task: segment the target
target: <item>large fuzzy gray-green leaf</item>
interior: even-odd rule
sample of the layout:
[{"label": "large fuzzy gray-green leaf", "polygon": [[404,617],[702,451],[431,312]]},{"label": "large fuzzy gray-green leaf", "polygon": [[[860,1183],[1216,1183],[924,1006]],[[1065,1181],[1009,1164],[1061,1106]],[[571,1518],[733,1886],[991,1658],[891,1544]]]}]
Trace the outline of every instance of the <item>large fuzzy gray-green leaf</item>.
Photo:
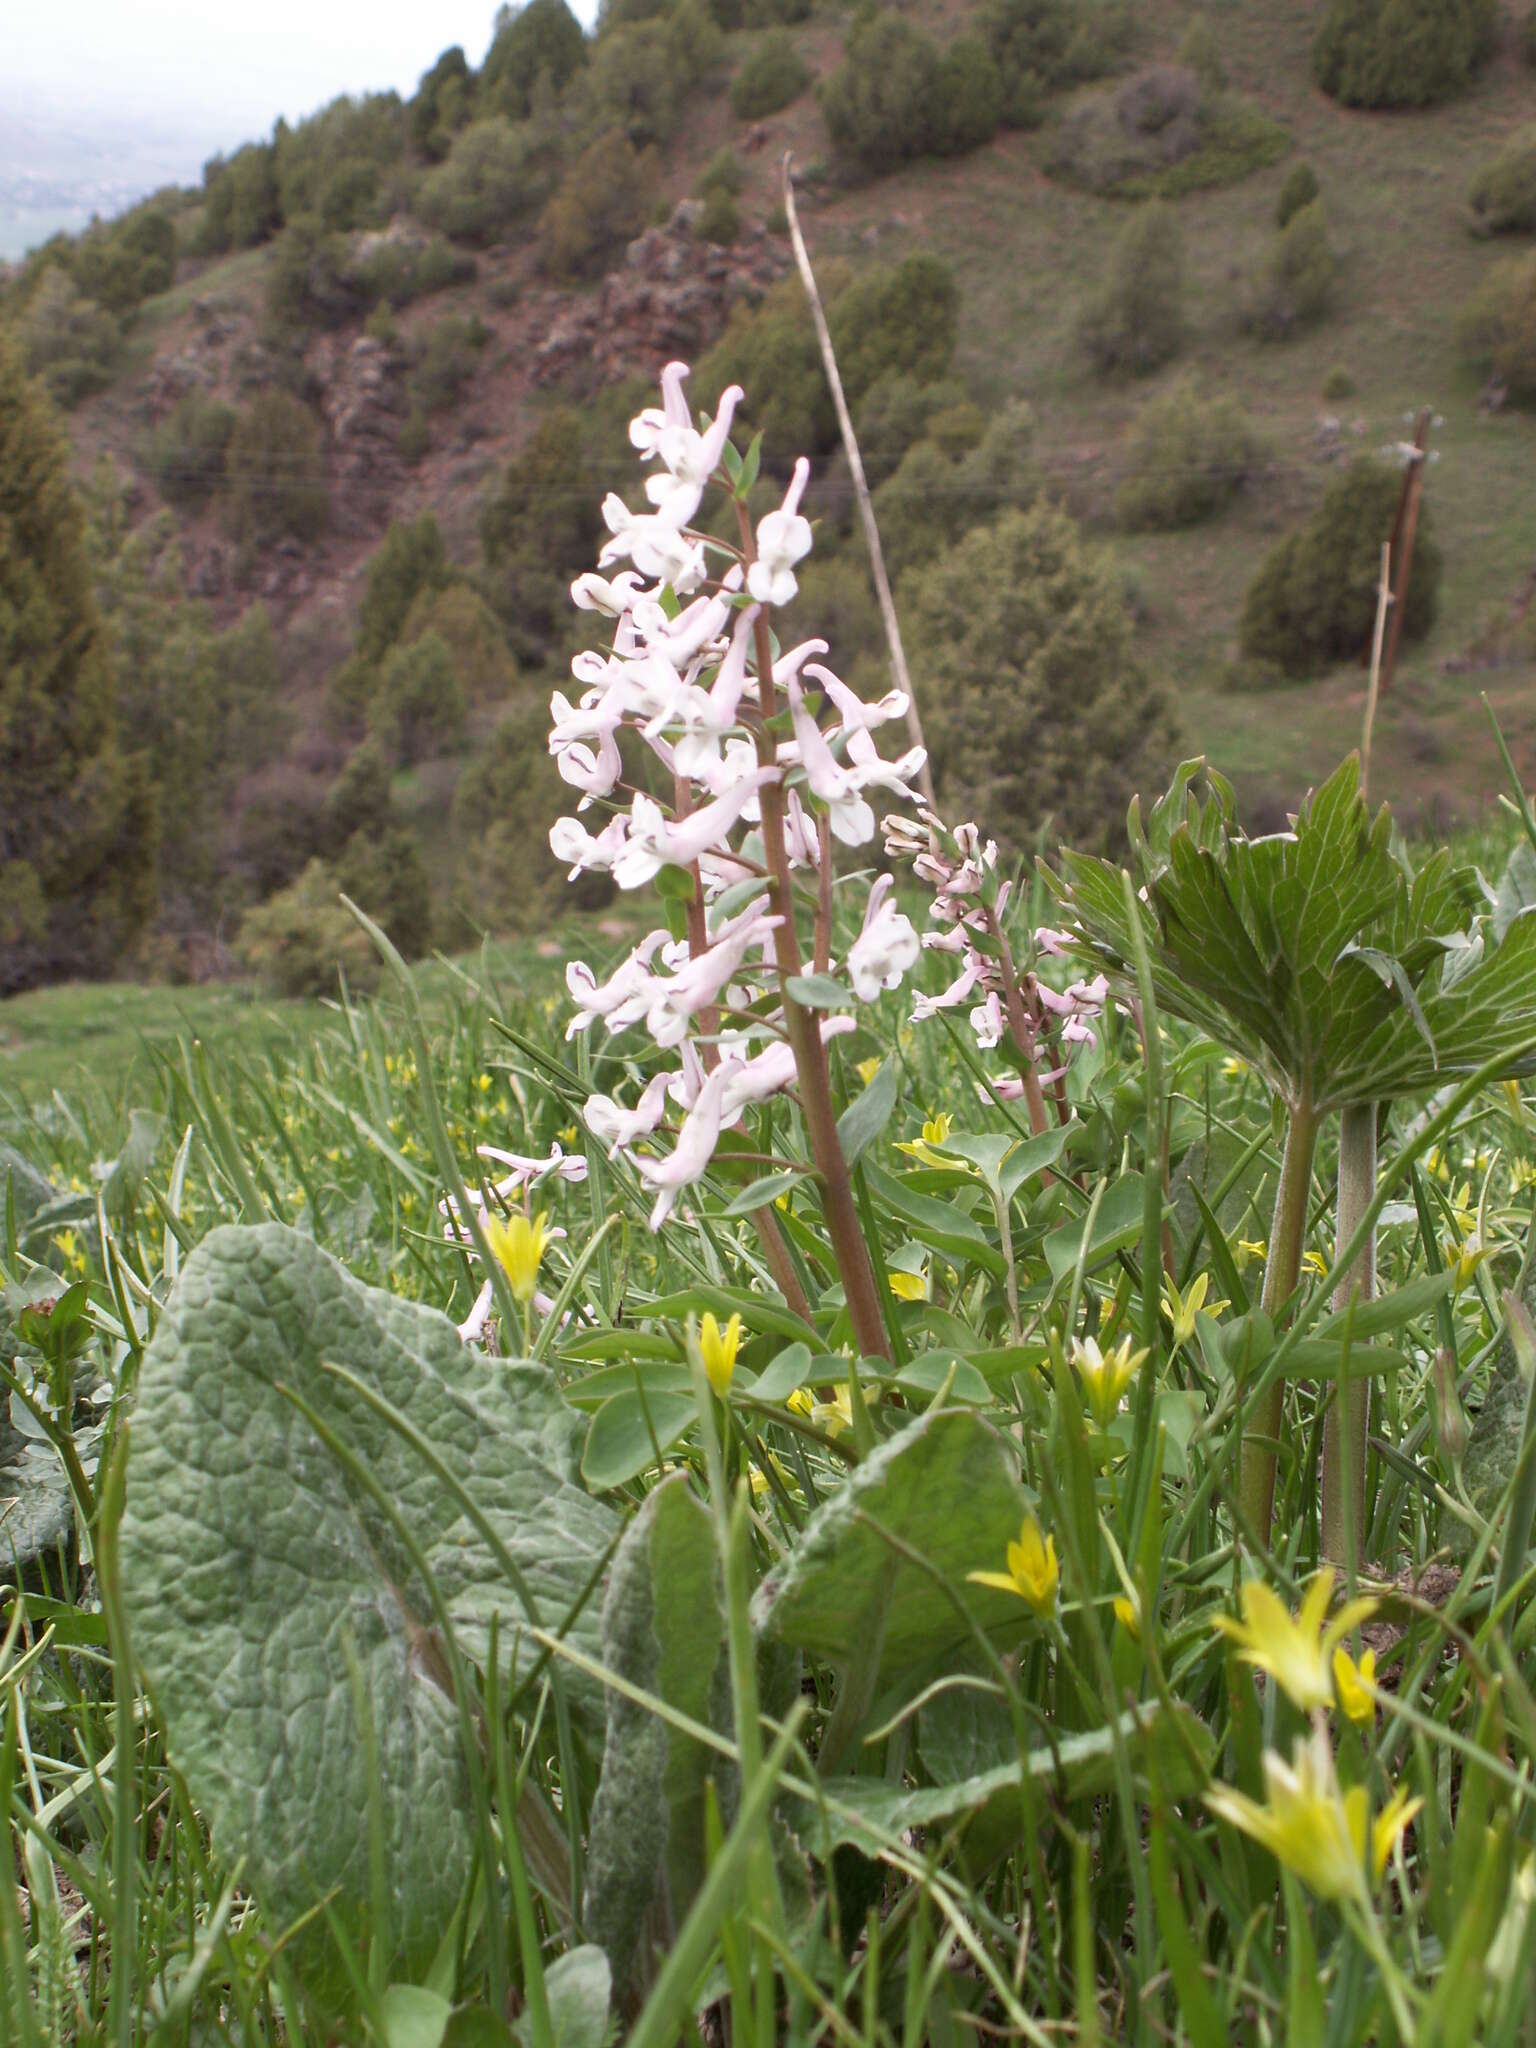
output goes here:
[{"label": "large fuzzy gray-green leaf", "polygon": [[[1529,1388],[1512,1340],[1506,1331],[1498,1346],[1493,1373],[1473,1424],[1462,1466],[1462,1481],[1469,1500],[1484,1517],[1493,1515],[1515,1472],[1523,1445]],[[1472,1534],[1459,1522],[1447,1530],[1447,1540],[1462,1554],[1471,1548]],[[1536,1314],[1536,1271],[1523,1290],[1526,1311]]]},{"label": "large fuzzy gray-green leaf", "polygon": [[1018,1536],[1025,1505],[1014,1453],[996,1430],[970,1410],[927,1412],[867,1458],[813,1516],[790,1553],[760,1585],[753,1606],[758,1627],[841,1667],[870,1637],[871,1619],[888,1599],[879,1674],[886,1683],[953,1644],[971,1641],[964,1623],[934,1577],[891,1546],[882,1532],[890,1532],[951,1580],[982,1625],[1017,1625],[1024,1611],[1016,1597],[965,1583],[968,1570],[1003,1570],[1007,1544]]},{"label": "large fuzzy gray-green leaf", "polygon": [[51,1556],[68,1539],[73,1523],[73,1499],[63,1466],[50,1444],[10,1438],[12,1453],[0,1467],[0,1581],[15,1583],[15,1575],[41,1557]]},{"label": "large fuzzy gray-green leaf", "polygon": [[[465,1653],[483,1656],[494,1614],[509,1669],[527,1671],[536,1649],[519,1635],[525,1611],[492,1550],[427,1463],[357,1393],[322,1368],[326,1362],[352,1370],[430,1441],[517,1562],[545,1625],[557,1629],[600,1564],[619,1526],[576,1482],[580,1424],[544,1367],[486,1359],[463,1345],[445,1316],[360,1284],[309,1239],[279,1224],[216,1229],[190,1257],[144,1361],[132,1432],[122,1550],[123,1589],[134,1646],[165,1719],[169,1749],[226,1858],[240,1857],[274,1928],[334,1891],[333,1910],[354,1931],[367,1922],[369,1799],[380,1802],[396,1959],[407,1974],[427,1965],[456,1907],[471,1864],[470,1808],[456,1710],[444,1690],[430,1598],[388,1515],[346,1472],[280,1387],[286,1383],[355,1454],[425,1553]],[[370,1784],[348,1649],[359,1670],[379,1766]],[[569,1632],[592,1655],[600,1642],[595,1600]],[[598,1689],[572,1684],[574,1710],[595,1719]]]},{"label": "large fuzzy gray-green leaf", "polygon": [[[680,1924],[703,1878],[705,1782],[735,1777],[728,1760],[617,1691],[609,1693],[602,1773],[592,1813],[584,1921],[609,1958],[615,1981],[626,1995],[645,1980],[647,1930],[665,1943]],[[716,1547],[709,1513],[691,1494],[687,1475],[679,1473],[653,1490],[625,1536],[614,1561],[602,1614],[604,1664],[634,1685],[704,1725],[729,1729],[729,1687]],[[728,1814],[735,1786],[718,1784]]]}]

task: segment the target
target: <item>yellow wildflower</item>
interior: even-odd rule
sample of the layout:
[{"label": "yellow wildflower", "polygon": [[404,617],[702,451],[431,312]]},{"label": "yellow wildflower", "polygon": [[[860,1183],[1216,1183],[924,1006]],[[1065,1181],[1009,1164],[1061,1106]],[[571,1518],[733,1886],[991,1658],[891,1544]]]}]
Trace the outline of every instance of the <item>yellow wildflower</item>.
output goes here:
[{"label": "yellow wildflower", "polygon": [[1375,1683],[1376,1652],[1369,1648],[1364,1651],[1357,1666],[1343,1647],[1334,1650],[1332,1665],[1340,1707],[1348,1719],[1360,1725],[1370,1724],[1374,1719],[1375,1705],[1367,1688]]},{"label": "yellow wildflower", "polygon": [[944,1112],[923,1123],[919,1141],[898,1141],[896,1149],[925,1165],[949,1171],[965,1170],[956,1162],[938,1155],[932,1148],[946,1143],[952,1127],[952,1116]]},{"label": "yellow wildflower", "polygon": [[58,1249],[71,1273],[84,1273],[87,1263],[85,1254],[81,1247],[77,1233],[72,1229],[65,1229],[53,1235],[53,1244]]},{"label": "yellow wildflower", "polygon": [[852,1425],[851,1393],[847,1385],[839,1386],[830,1401],[820,1402],[805,1388],[798,1389],[788,1397],[787,1406],[807,1419],[834,1439]]},{"label": "yellow wildflower", "polygon": [[1139,1641],[1141,1634],[1141,1617],[1139,1603],[1124,1595],[1116,1595],[1112,1603],[1113,1611],[1120,1624],[1134,1640]]},{"label": "yellow wildflower", "polygon": [[718,1398],[725,1399],[731,1386],[743,1330],[740,1313],[733,1313],[722,1331],[714,1314],[706,1311],[701,1320],[699,1332],[699,1347],[706,1376],[712,1389]]},{"label": "yellow wildflower", "polygon": [[561,1129],[557,1134],[562,1144],[568,1147],[575,1145],[580,1134],[577,1125],[573,1123]]},{"label": "yellow wildflower", "polygon": [[871,1057],[856,1063],[855,1071],[866,1088],[872,1081],[882,1064],[880,1057]]},{"label": "yellow wildflower", "polygon": [[486,1220],[485,1233],[489,1247],[506,1274],[516,1300],[525,1306],[532,1300],[547,1238],[547,1214],[543,1212],[531,1220],[523,1213],[517,1212],[507,1219],[492,1215]]},{"label": "yellow wildflower", "polygon": [[1234,1080],[1242,1078],[1250,1071],[1248,1063],[1237,1056],[1228,1056],[1222,1060],[1221,1070],[1224,1077]]},{"label": "yellow wildflower", "polygon": [[1244,1268],[1253,1261],[1266,1262],[1268,1253],[1267,1242],[1263,1240],[1239,1240],[1236,1245],[1237,1261],[1240,1268]]},{"label": "yellow wildflower", "polygon": [[1521,1160],[1513,1160],[1510,1167],[1511,1188],[1514,1193],[1524,1192],[1536,1184],[1536,1162]]},{"label": "yellow wildflower", "polygon": [[1365,1855],[1369,1838],[1371,1880],[1378,1884],[1395,1845],[1422,1803],[1400,1790],[1368,1829],[1368,1795],[1363,1784],[1341,1792],[1326,1731],[1317,1728],[1309,1740],[1296,1742],[1290,1766],[1272,1750],[1263,1755],[1266,1799],[1261,1805],[1226,1785],[1214,1785],[1205,1793],[1206,1804],[1219,1816],[1261,1843],[1320,1898],[1369,1904]]},{"label": "yellow wildflower", "polygon": [[477,1076],[476,1085],[481,1093],[487,1093],[494,1085],[494,1077],[487,1072],[482,1072]]},{"label": "yellow wildflower", "polygon": [[898,1270],[891,1270],[888,1275],[888,1282],[891,1292],[897,1299],[908,1302],[921,1302],[927,1299],[927,1285],[923,1274],[913,1274]]},{"label": "yellow wildflower", "polygon": [[1115,1417],[1127,1387],[1148,1354],[1145,1348],[1132,1352],[1132,1338],[1129,1333],[1105,1355],[1094,1337],[1073,1340],[1069,1358],[1082,1383],[1090,1413],[1101,1428],[1107,1429]]},{"label": "yellow wildflower", "polygon": [[1302,1272],[1310,1271],[1321,1277],[1329,1271],[1328,1260],[1316,1250],[1308,1249],[1302,1253],[1300,1264]]},{"label": "yellow wildflower", "polygon": [[1231,1304],[1226,1298],[1208,1303],[1206,1299],[1210,1283],[1210,1275],[1204,1271],[1194,1278],[1186,1292],[1182,1293],[1171,1279],[1167,1281],[1162,1297],[1162,1307],[1172,1323],[1175,1348],[1187,1341],[1194,1333],[1198,1316],[1203,1313],[1214,1319]]},{"label": "yellow wildflower", "polygon": [[1022,1523],[1019,1541],[1007,1544],[1007,1572],[972,1571],[967,1574],[968,1581],[1016,1594],[1043,1618],[1054,1613],[1059,1593],[1059,1567],[1053,1537],[1045,1537],[1035,1516],[1027,1512]]},{"label": "yellow wildflower", "polygon": [[1216,1617],[1213,1625],[1239,1643],[1241,1658],[1269,1673],[1303,1711],[1330,1706],[1333,1699],[1331,1652],[1353,1628],[1376,1612],[1377,1602],[1369,1597],[1347,1601],[1324,1626],[1335,1579],[1334,1571],[1324,1568],[1313,1579],[1294,1619],[1274,1592],[1260,1580],[1250,1580],[1242,1587],[1242,1621],[1226,1615]]}]

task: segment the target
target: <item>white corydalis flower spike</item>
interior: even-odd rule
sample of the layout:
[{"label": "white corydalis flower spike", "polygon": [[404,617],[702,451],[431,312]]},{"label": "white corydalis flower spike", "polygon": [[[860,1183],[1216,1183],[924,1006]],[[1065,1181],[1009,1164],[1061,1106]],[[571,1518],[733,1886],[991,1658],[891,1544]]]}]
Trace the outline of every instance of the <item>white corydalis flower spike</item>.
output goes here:
[{"label": "white corydalis flower spike", "polygon": [[885,874],[878,877],[869,894],[863,929],[848,953],[848,969],[856,997],[863,1003],[874,1002],[882,991],[896,988],[921,955],[921,939],[909,920],[888,898],[894,885],[892,876]]}]

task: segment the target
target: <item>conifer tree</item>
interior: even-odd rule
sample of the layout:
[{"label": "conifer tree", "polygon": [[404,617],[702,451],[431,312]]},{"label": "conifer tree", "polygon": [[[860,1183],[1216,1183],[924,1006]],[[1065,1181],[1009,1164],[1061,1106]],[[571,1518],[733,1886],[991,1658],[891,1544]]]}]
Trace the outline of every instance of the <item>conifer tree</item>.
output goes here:
[{"label": "conifer tree", "polygon": [[27,378],[16,350],[0,335],[0,995],[52,979],[107,972],[146,920],[154,905],[155,830],[152,788],[142,764],[122,756],[115,728],[111,668],[94,598],[84,538],[84,511],[67,472],[67,445],[41,385]]}]

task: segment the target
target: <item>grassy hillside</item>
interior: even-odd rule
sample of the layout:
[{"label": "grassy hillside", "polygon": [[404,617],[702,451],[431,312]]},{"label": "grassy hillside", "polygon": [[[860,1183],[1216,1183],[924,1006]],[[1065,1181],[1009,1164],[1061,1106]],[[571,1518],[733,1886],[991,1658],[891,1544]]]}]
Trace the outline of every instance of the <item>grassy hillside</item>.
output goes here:
[{"label": "grassy hillside", "polygon": [[[1235,632],[1243,594],[1269,547],[1317,504],[1340,462],[1399,440],[1417,406],[1436,409],[1427,493],[1446,560],[1438,620],[1427,640],[1406,648],[1377,732],[1375,785],[1409,821],[1476,817],[1499,782],[1478,693],[1493,700],[1522,771],[1536,774],[1536,632],[1527,613],[1536,584],[1536,416],[1512,406],[1489,412],[1457,342],[1458,314],[1501,250],[1469,232],[1468,185],[1532,111],[1533,83],[1511,13],[1493,63],[1462,98],[1411,114],[1352,111],[1316,88],[1308,55],[1318,9],[1226,0],[1205,12],[1233,101],[1281,126],[1289,152],[1229,184],[1176,197],[1186,276],[1184,347],[1150,378],[1102,378],[1085,359],[1077,331],[1132,202],[1096,196],[1052,174],[1066,126],[1100,83],[1051,96],[1038,129],[1006,129],[967,155],[919,158],[869,178],[835,152],[815,89],[760,121],[737,118],[728,89],[766,32],[731,30],[664,139],[645,154],[650,218],[666,219],[724,149],[735,153],[743,233],[767,226],[778,253],[778,174],[785,151],[805,177],[799,205],[815,261],[833,282],[930,250],[953,266],[961,302],[954,372],[987,415],[1020,398],[1035,412],[1034,457],[1047,489],[1119,558],[1146,668],[1173,688],[1188,747],[1206,750],[1237,782],[1251,816],[1274,819],[1358,737],[1364,675],[1352,662],[1283,689],[1247,690]],[[542,421],[573,400],[590,419],[593,376],[549,382],[537,366],[543,344],[611,302],[614,276],[562,277],[538,215],[460,254],[476,275],[416,300],[386,322],[404,393],[448,322],[476,323],[453,389],[406,456],[395,414],[361,460],[342,429],[362,315],[274,341],[270,292],[294,233],[214,259],[182,253],[173,286],[140,306],[104,388],[75,407],[70,424],[82,477],[104,452],[134,477],[137,520],[160,502],[146,465],[147,434],[182,388],[238,404],[268,376],[300,393],[321,419],[331,523],[318,539],[232,543],[222,501],[173,507],[194,577],[221,628],[260,600],[278,628],[291,754],[316,788],[354,742],[326,689],[349,650],[369,564],[389,523],[430,511],[518,649],[527,715],[565,665],[560,646],[528,652],[496,567],[480,558],[480,510]],[[1129,431],[1148,401],[1191,378],[1201,395],[1235,398],[1268,445],[1268,458],[1222,516],[1182,532],[1124,534],[1113,519]],[[1276,196],[1297,162],[1315,170],[1340,271],[1329,314],[1282,343],[1257,340],[1242,317],[1275,241]],[[441,944],[464,945],[469,926],[444,927],[445,881],[465,855],[450,800],[466,762],[485,747],[502,706],[471,702],[466,736],[396,774],[394,804],[435,879]],[[1173,62],[1196,12],[1176,0],[1145,0],[1118,71]],[[785,30],[819,88],[842,63],[854,14],[828,6]],[[810,505],[832,531],[850,519],[849,482],[837,455],[819,465]],[[945,43],[983,19],[971,8],[924,3],[903,16]],[[671,349],[638,330],[628,357],[619,340],[604,365],[651,374]],[[174,201],[182,252],[198,246],[199,196]],[[880,654],[876,639],[833,647],[844,669]],[[400,193],[419,195],[428,167],[400,165]],[[796,449],[769,446],[767,463],[782,470]]]}]

